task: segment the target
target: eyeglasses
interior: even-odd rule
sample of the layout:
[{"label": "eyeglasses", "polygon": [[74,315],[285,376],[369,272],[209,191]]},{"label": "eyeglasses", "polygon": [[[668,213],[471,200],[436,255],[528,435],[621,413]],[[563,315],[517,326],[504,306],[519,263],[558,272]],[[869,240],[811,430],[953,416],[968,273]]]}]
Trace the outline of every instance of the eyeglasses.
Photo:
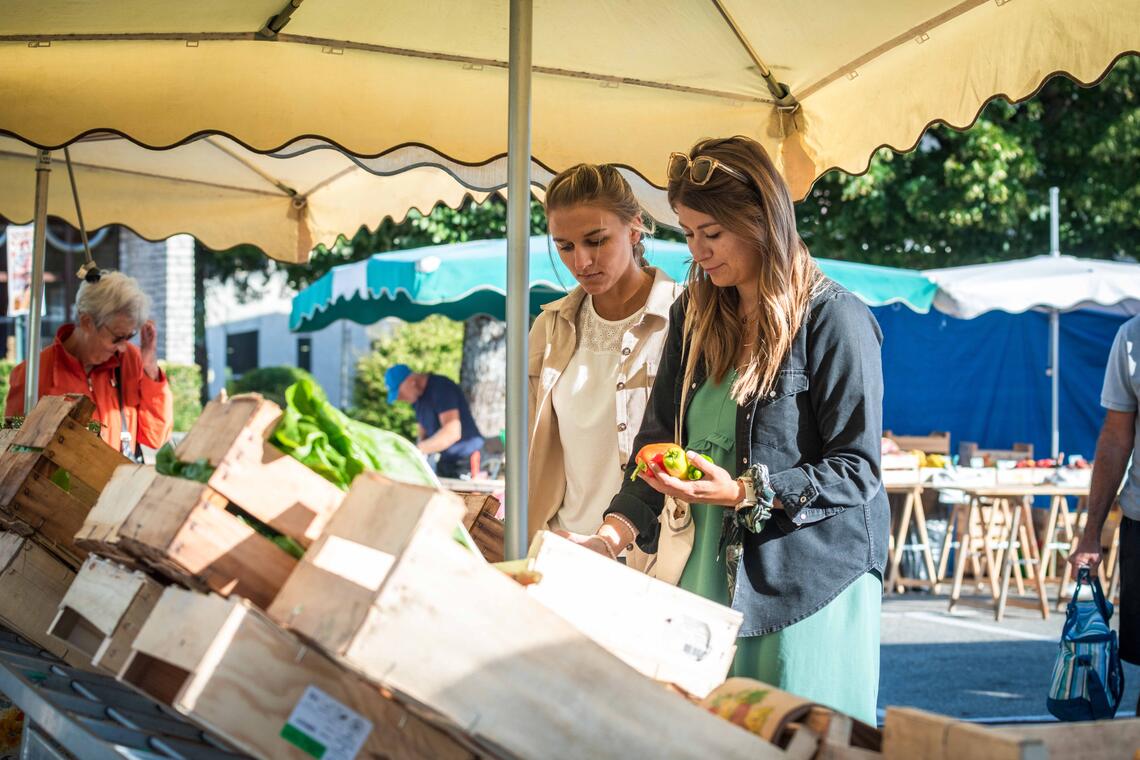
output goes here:
[{"label": "eyeglasses", "polygon": [[715,170],[719,169],[742,182],[750,184],[748,177],[743,173],[723,163],[717,159],[706,156],[701,156],[691,159],[687,154],[679,152],[672,152],[669,157],[667,175],[670,181],[676,181],[682,179],[687,171],[689,180],[695,185],[702,186],[709,182]]},{"label": "eyeglasses", "polygon": [[134,338],[137,334],[137,330],[133,331],[126,335],[118,335],[105,326],[100,328],[107,331],[112,337],[112,344],[117,345],[128,342]]}]

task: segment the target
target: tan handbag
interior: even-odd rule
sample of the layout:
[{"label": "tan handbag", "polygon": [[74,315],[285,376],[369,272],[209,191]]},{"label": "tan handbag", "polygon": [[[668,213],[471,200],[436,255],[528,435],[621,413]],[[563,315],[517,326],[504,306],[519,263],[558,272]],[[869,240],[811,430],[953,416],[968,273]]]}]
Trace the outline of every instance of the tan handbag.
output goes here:
[{"label": "tan handbag", "polygon": [[[695,538],[695,525],[690,505],[683,501],[667,496],[659,517],[659,536],[656,554],[646,554],[635,545],[630,549],[626,559],[627,565],[672,585],[677,585],[692,551]],[[675,440],[680,443],[682,424],[679,414],[675,430]],[[688,384],[682,387],[681,409],[683,414],[687,398]]]}]

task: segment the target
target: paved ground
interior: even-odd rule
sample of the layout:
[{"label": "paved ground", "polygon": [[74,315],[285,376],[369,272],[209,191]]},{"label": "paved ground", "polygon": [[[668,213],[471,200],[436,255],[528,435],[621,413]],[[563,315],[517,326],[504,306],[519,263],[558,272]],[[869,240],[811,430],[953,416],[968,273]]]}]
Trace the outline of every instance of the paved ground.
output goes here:
[{"label": "paved ground", "polygon": [[[1046,693],[1065,613],[1052,611],[1047,621],[1037,611],[1009,607],[1002,622],[995,622],[992,610],[959,605],[952,614],[947,611],[948,598],[914,591],[884,598],[881,636],[880,721],[887,705],[914,706],[969,720],[1004,722],[1052,720],[1045,707]],[[1140,688],[1140,668],[1125,664],[1126,689],[1118,717],[1133,716]]]}]

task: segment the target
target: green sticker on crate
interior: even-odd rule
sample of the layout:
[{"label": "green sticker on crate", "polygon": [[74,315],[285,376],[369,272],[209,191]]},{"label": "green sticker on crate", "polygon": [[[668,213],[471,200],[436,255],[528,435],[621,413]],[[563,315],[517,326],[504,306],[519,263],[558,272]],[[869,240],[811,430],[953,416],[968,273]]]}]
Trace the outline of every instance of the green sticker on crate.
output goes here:
[{"label": "green sticker on crate", "polygon": [[352,760],[359,753],[372,729],[372,723],[361,715],[318,688],[310,684],[294,708],[280,734],[282,738],[319,760]]},{"label": "green sticker on crate", "polygon": [[319,742],[302,732],[301,730],[290,724],[286,724],[280,734],[282,738],[301,749],[302,751],[319,760],[323,757],[326,748]]}]

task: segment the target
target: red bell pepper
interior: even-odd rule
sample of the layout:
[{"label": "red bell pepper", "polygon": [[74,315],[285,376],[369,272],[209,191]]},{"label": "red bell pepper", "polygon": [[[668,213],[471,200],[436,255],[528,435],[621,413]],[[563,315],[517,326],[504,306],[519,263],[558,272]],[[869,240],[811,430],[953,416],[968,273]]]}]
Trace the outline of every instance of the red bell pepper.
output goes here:
[{"label": "red bell pepper", "polygon": [[[657,468],[680,480],[700,480],[703,476],[703,471],[689,463],[684,449],[676,444],[669,443],[647,444],[637,453],[635,460],[637,466],[630,480],[636,479],[639,474],[648,470],[650,463],[654,464]],[[711,458],[706,455],[701,455],[711,463]]]}]

